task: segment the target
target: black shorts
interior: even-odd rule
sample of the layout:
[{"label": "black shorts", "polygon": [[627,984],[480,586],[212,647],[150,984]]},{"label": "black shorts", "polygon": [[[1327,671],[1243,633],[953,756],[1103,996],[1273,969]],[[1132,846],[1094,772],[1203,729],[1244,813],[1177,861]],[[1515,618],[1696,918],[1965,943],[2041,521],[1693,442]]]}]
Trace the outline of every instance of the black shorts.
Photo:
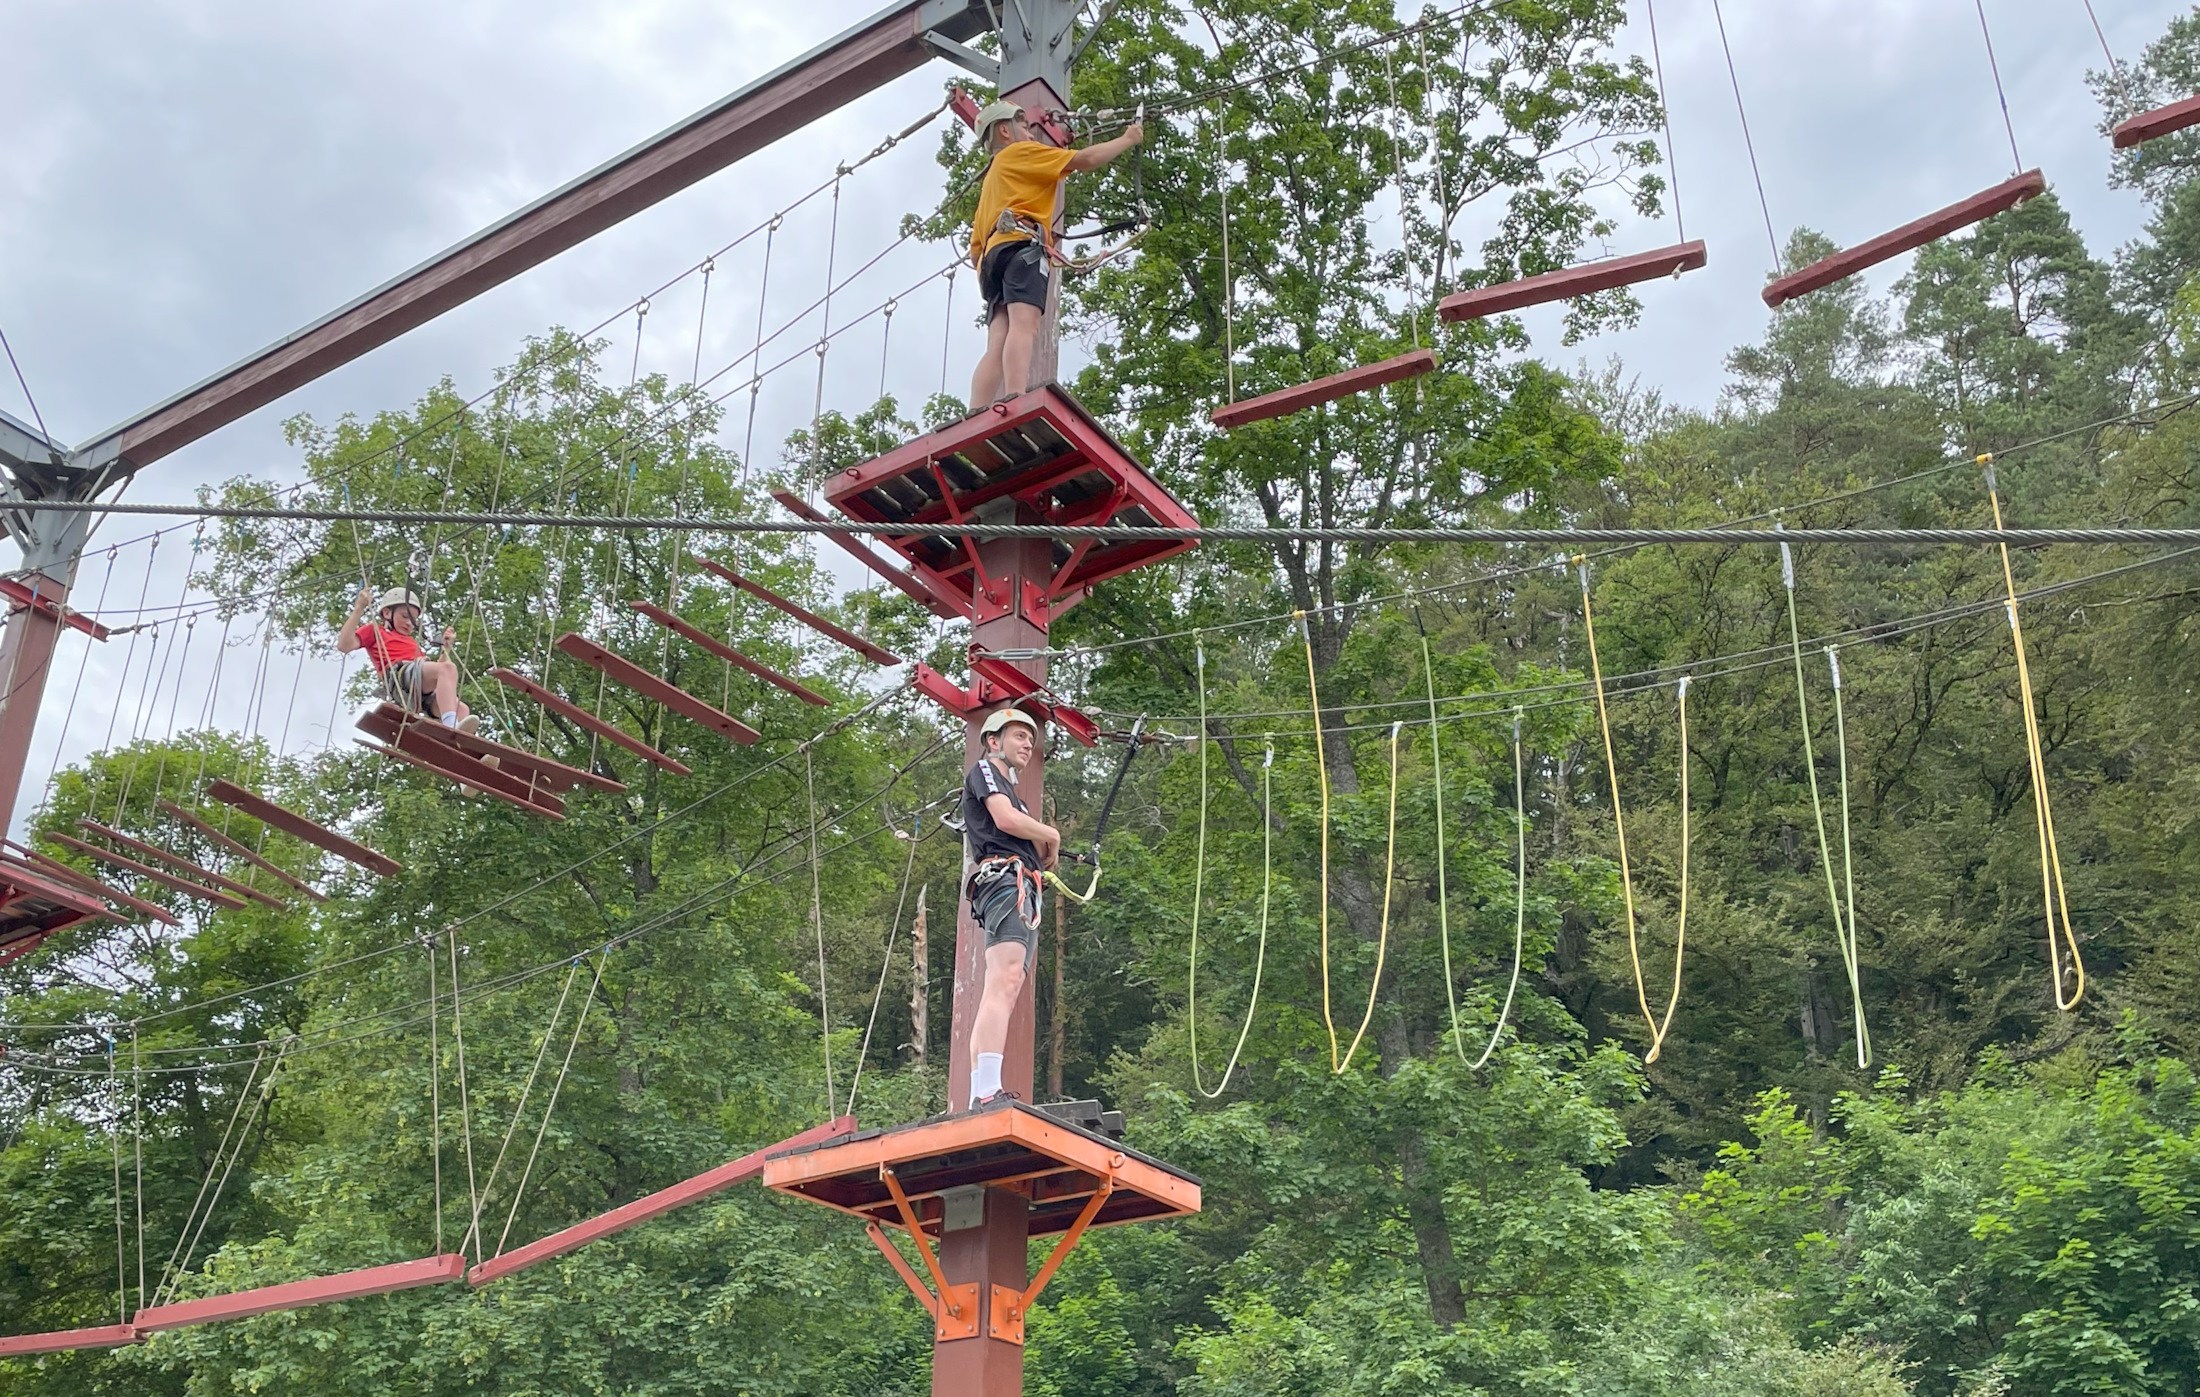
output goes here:
[{"label": "black shorts", "polygon": [[987,252],[980,267],[979,290],[985,305],[988,324],[1009,304],[1029,305],[1043,310],[1046,306],[1050,275],[1043,247],[1033,239],[1020,239],[995,246]]},{"label": "black shorts", "polygon": [[[1002,944],[1021,944],[1024,948],[1027,968],[1035,957],[1037,941],[1036,910],[1037,895],[1029,891],[1028,880],[1020,873],[1008,872],[977,882],[973,888],[971,899],[973,915],[984,929],[986,950]],[[1026,896],[1031,896],[1033,905],[1028,910],[1023,901]],[[1035,914],[1027,917],[1027,910]]]}]

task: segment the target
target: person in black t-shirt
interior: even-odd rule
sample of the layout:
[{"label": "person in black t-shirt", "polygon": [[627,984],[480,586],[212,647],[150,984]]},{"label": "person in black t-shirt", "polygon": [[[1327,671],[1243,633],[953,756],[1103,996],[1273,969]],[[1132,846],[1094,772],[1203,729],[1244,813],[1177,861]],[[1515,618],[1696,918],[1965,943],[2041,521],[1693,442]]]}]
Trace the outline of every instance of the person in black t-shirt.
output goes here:
[{"label": "person in black t-shirt", "polygon": [[1023,712],[1008,707],[992,714],[980,729],[984,754],[967,772],[961,804],[972,867],[966,889],[974,917],[985,930],[985,975],[980,1004],[972,1022],[970,1109],[1015,1096],[1002,1087],[1001,1073],[1009,1022],[1036,949],[1041,872],[1056,865],[1061,844],[1059,831],[1033,816],[1018,791],[1015,778],[1035,752],[1037,725]]}]

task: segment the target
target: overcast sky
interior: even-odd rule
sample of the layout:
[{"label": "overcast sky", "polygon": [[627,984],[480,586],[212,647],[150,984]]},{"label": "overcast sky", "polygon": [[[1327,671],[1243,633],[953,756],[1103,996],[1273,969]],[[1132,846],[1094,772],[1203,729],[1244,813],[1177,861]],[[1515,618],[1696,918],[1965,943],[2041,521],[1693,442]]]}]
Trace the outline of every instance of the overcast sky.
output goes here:
[{"label": "overcast sky", "polygon": [[[0,50],[12,60],[0,97],[0,317],[53,434],[74,444],[302,325],[864,17],[876,0],[828,0],[787,10],[679,0],[490,0],[323,5],[167,0],[16,0],[0,8]],[[1726,19],[1773,221],[1781,236],[1803,223],[1850,244],[2007,177],[2011,155],[1971,0],[1734,0]],[[751,228],[935,104],[948,67],[936,63],[148,470],[132,496],[167,501],[235,474],[294,477],[281,420],[403,407],[440,376],[478,393],[527,333],[593,324]],[[1569,350],[1555,342],[1556,312],[1529,316],[1542,348],[1561,364],[1616,356],[1675,401],[1708,407],[1718,398],[1727,350],[1760,334],[1767,316],[1755,294],[1771,259],[1709,0],[1669,0],[1659,19],[1687,232],[1710,243],[1708,270],[1644,288],[1641,326]],[[2106,188],[2109,150],[2083,73],[2104,63],[2080,0],[1986,3],[2023,163],[2042,167],[2099,254],[2131,240],[2144,218],[2135,195]],[[979,345],[969,275],[959,277],[951,345],[938,249],[910,246],[890,254],[835,299],[833,324],[871,317],[834,341],[822,369],[825,405],[865,406],[884,382],[909,406],[946,383],[961,393]],[[931,130],[843,181],[835,237],[831,197],[813,198],[774,237],[764,324],[772,330],[824,290],[829,254],[843,277],[892,241],[898,217],[937,198],[936,132]],[[764,240],[755,237],[719,262],[704,310],[695,276],[655,301],[641,333],[641,365],[685,378],[699,358],[706,376],[749,348],[757,332]],[[58,658],[29,782],[102,741],[118,699],[128,722],[159,735],[170,707],[204,708],[200,688],[144,706],[142,677],[110,642],[89,663],[72,641]],[[820,391],[814,316],[762,357],[802,356],[764,385],[755,440],[773,444],[809,415]],[[2160,0],[2098,5],[2116,55],[2128,61],[2184,6]],[[291,744],[328,740],[327,675],[275,670],[303,681]],[[143,546],[119,561],[110,606],[133,605],[146,571]],[[1673,242],[1671,218],[1622,230],[1615,252]],[[151,600],[176,604],[180,575],[156,563]],[[75,599],[91,606],[105,563],[94,550]],[[11,376],[0,382],[0,409],[32,418]],[[632,316],[607,329],[621,360],[636,344]],[[101,546],[148,531],[127,518],[101,530]],[[1640,0],[1626,41],[1649,51]],[[880,305],[909,287],[885,339]],[[746,427],[746,392],[732,399],[735,446]],[[283,720],[278,695],[262,730],[272,738]]]}]

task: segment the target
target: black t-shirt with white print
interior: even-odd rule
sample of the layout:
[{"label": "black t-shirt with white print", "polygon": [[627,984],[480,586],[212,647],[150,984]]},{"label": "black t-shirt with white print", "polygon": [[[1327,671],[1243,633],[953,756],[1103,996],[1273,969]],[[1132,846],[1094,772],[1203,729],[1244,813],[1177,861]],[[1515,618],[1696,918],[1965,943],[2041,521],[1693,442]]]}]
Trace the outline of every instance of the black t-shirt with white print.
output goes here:
[{"label": "black t-shirt with white print", "polygon": [[966,774],[963,796],[963,819],[973,861],[997,857],[1017,857],[1029,868],[1038,869],[1040,862],[1035,845],[1029,840],[1008,835],[999,829],[986,802],[991,795],[1006,795],[1016,811],[1029,815],[1029,810],[1017,790],[1012,773],[1005,773],[988,757],[981,757]]}]

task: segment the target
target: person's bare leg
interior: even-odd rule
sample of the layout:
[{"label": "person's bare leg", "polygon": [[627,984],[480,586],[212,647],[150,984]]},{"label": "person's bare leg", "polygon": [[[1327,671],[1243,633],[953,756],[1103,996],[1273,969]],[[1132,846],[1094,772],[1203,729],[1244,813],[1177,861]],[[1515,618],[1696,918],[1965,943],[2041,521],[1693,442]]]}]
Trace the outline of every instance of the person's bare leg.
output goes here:
[{"label": "person's bare leg", "polygon": [[458,680],[456,666],[447,662],[427,662],[423,667],[423,675],[438,714],[455,714],[453,721],[462,721],[470,712],[469,707],[457,698]]},{"label": "person's bare leg", "polygon": [[973,413],[988,406],[999,397],[1002,378],[1004,347],[1010,332],[1010,317],[996,312],[989,322],[987,347],[974,373],[968,407]]},{"label": "person's bare leg", "polygon": [[986,975],[979,1008],[972,1021],[971,1038],[973,1061],[978,1053],[1004,1053],[1011,1018],[1026,977],[1026,948],[1020,944],[1007,943],[988,947],[985,958]]},{"label": "person's bare leg", "polygon": [[1005,379],[995,397],[1017,396],[1031,388],[1031,367],[1043,313],[1041,308],[1012,302],[1007,308],[1008,327],[1002,357],[1002,373]]}]

